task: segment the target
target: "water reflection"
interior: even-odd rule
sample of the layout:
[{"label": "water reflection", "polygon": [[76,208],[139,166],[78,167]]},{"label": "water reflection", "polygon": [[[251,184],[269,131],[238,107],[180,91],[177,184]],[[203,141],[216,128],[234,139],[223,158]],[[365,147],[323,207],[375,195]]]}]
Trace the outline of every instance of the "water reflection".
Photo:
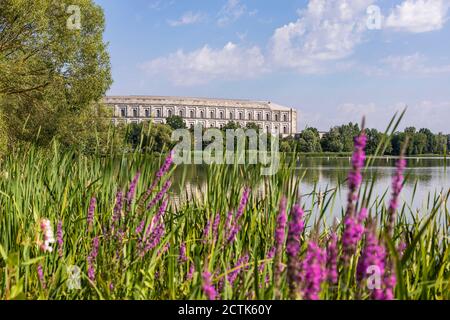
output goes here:
[{"label": "water reflection", "polygon": [[[313,190],[323,193],[330,189],[340,186],[332,215],[340,213],[341,206],[345,205],[347,188],[345,181],[351,165],[350,158],[332,158],[322,157],[320,158],[300,158],[297,166],[292,173],[297,176],[303,176],[301,183],[301,191],[303,195],[310,195]],[[425,207],[429,192],[433,195],[448,191],[450,187],[450,176],[448,172],[449,162],[442,158],[408,158],[408,167],[405,174],[407,178],[402,195],[403,200],[412,205],[411,209],[417,210]],[[191,165],[177,168],[174,178],[175,182],[182,182],[183,171],[186,176],[183,185],[175,183],[174,190],[176,202],[188,201],[194,197],[200,197],[207,191],[207,168],[203,165]],[[374,190],[374,195],[381,197],[386,191],[388,196],[390,192],[391,179],[395,173],[395,158],[383,158],[381,159],[374,159],[373,163],[364,173],[365,181],[370,182],[375,179]],[[265,196],[264,183],[254,192],[258,192],[260,196]],[[245,183],[244,179],[241,183]]]}]

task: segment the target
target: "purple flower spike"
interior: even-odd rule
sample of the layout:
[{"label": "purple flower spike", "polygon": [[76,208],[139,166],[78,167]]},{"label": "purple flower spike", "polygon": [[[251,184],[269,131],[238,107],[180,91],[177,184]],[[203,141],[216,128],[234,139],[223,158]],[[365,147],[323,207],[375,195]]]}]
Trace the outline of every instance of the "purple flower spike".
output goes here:
[{"label": "purple flower spike", "polygon": [[207,271],[206,271],[202,273],[202,279],[203,281],[202,288],[205,295],[209,300],[215,300],[217,295],[216,289],[215,288],[212,284],[211,278],[211,274]]},{"label": "purple flower spike", "polygon": [[99,239],[98,237],[94,237],[92,241],[92,248],[90,254],[87,259],[88,261],[88,275],[89,279],[93,282],[95,281],[95,266],[94,266],[98,252],[99,243]]},{"label": "purple flower spike", "polygon": [[396,172],[393,178],[392,183],[392,197],[390,201],[389,210],[389,221],[387,227],[387,232],[392,238],[396,219],[396,213],[398,208],[400,195],[401,191],[402,191],[404,179],[403,174],[406,167],[407,163],[402,154],[401,154],[396,166]]},{"label": "purple flower spike", "polygon": [[39,280],[43,289],[47,288],[46,287],[46,285],[44,275],[43,269],[41,264],[38,264],[37,267],[37,271]]},{"label": "purple flower spike", "polygon": [[300,205],[296,204],[292,209],[291,214],[291,219],[289,222],[289,227],[287,239],[286,250],[288,258],[287,276],[289,285],[290,293],[292,299],[296,299],[297,295],[297,284],[299,280],[299,273],[298,256],[300,249],[300,238],[304,228],[303,216],[304,214],[303,210]]},{"label": "purple flower spike", "polygon": [[131,211],[131,205],[134,198],[137,184],[140,176],[140,172],[137,172],[132,181],[130,184],[129,189],[127,195],[127,206],[128,212]]},{"label": "purple flower spike", "polygon": [[88,230],[92,230],[91,229],[93,225],[94,217],[94,213],[96,205],[96,198],[94,197],[92,197],[90,201],[90,203],[88,211],[87,220]]},{"label": "purple flower spike", "polygon": [[327,248],[327,275],[328,281],[332,284],[337,284],[338,280],[337,261],[338,250],[337,247],[337,238],[336,233],[333,232],[330,237],[329,240]]},{"label": "purple flower spike", "polygon": [[186,243],[184,242],[180,245],[180,249],[178,261],[182,263],[186,262],[188,259],[186,253]]},{"label": "purple flower spike", "polygon": [[321,289],[321,285],[326,278],[326,270],[325,266],[326,262],[326,255],[325,251],[317,245],[314,241],[310,241],[308,245],[307,253],[302,265],[302,273],[303,295],[306,300],[319,300],[319,294]]},{"label": "purple flower spike", "polygon": [[63,236],[62,221],[60,220],[57,225],[57,235],[58,253],[59,257],[62,258],[63,254]]},{"label": "purple flower spike", "polygon": [[232,269],[236,269],[229,273],[227,279],[232,287],[234,283],[237,278],[243,267],[243,266],[247,264],[249,260],[249,257],[247,253],[240,258],[238,260],[236,264]]},{"label": "purple flower spike", "polygon": [[113,224],[119,220],[120,220],[122,214],[123,202],[123,193],[120,189],[116,194],[116,201],[113,212],[113,216],[112,218]]}]

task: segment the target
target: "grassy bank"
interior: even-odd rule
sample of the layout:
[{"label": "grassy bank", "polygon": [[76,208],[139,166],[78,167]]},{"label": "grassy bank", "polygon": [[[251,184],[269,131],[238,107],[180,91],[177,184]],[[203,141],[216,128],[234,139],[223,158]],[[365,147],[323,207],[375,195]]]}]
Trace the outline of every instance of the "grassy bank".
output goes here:
[{"label": "grassy bank", "polygon": [[[367,208],[369,216],[360,222],[366,233],[360,234],[352,249],[343,244],[349,232],[348,224],[343,224],[346,208],[342,208],[342,217],[334,225],[330,214],[337,191],[314,195],[306,202],[296,196],[301,188],[301,179],[290,175],[290,163],[283,161],[280,169],[274,176],[260,177],[259,165],[207,165],[207,191],[183,205],[174,201],[168,181],[182,189],[185,184],[183,175],[176,182],[171,179],[174,165],[164,167],[164,157],[151,158],[137,154],[103,158],[82,156],[71,152],[61,153],[56,146],[51,152],[33,149],[17,150],[2,161],[0,184],[0,298],[5,299],[201,299],[209,298],[222,299],[373,299],[376,292],[367,286],[367,276],[358,272],[361,261],[367,258],[372,226],[377,225],[373,235],[384,254],[382,280],[387,276],[397,277],[393,292],[396,299],[450,299],[449,218],[446,194],[430,196],[430,205],[426,212],[413,212],[407,203],[399,205],[392,237],[388,234],[389,212],[385,204],[391,190],[387,185],[385,195],[371,194],[372,184],[362,184],[353,215],[356,219],[363,208]],[[53,235],[49,234],[43,219],[49,220]],[[73,265],[79,271],[74,288]],[[336,270],[336,279],[329,278],[332,270]],[[382,282],[381,291],[388,290],[386,282]],[[45,239],[56,240],[47,243],[52,250],[47,249]],[[286,209],[283,223],[284,202]],[[312,271],[308,266],[318,267]]]}]

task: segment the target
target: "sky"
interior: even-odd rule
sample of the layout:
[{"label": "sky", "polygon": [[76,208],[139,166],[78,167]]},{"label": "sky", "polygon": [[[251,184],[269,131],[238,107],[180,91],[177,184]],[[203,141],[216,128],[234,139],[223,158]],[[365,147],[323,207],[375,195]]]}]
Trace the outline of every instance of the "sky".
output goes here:
[{"label": "sky", "polygon": [[107,95],[161,95],[264,100],[295,108],[298,113],[298,131],[311,126],[325,131],[334,126],[349,122],[360,122],[365,115],[367,126],[384,130],[395,112],[409,107],[401,126],[427,127],[436,132],[450,133],[450,0],[196,0],[94,0],[104,9],[106,20],[105,38],[111,58],[112,72],[114,82]]}]

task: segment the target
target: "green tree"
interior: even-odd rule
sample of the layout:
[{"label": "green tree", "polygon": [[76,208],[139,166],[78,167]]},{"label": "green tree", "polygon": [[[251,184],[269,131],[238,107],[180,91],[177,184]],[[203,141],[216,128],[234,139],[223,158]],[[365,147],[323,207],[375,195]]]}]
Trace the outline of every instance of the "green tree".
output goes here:
[{"label": "green tree", "polygon": [[[100,100],[111,84],[110,63],[103,38],[104,18],[102,9],[91,0],[72,0],[69,7],[58,0],[1,0],[0,6],[0,95],[2,99],[0,105],[7,117],[8,133],[12,141],[21,140],[32,141],[45,146],[54,137],[67,136],[70,132],[60,132],[67,129],[63,124],[69,119],[75,119],[88,108],[92,108],[94,103]],[[79,29],[77,24],[79,8]]]},{"label": "green tree", "polygon": [[321,146],[323,151],[326,152],[342,152],[344,148],[344,145],[341,140],[341,136],[338,128],[336,127],[332,128],[329,132],[325,133],[321,140]]},{"label": "green tree", "polygon": [[300,133],[298,140],[298,150],[301,152],[321,152],[322,148],[320,143],[320,139],[319,132],[314,128],[307,128]]},{"label": "green tree", "polygon": [[174,130],[181,129],[185,129],[186,127],[186,125],[182,117],[175,115],[173,115],[166,118],[166,124],[172,128]]}]

